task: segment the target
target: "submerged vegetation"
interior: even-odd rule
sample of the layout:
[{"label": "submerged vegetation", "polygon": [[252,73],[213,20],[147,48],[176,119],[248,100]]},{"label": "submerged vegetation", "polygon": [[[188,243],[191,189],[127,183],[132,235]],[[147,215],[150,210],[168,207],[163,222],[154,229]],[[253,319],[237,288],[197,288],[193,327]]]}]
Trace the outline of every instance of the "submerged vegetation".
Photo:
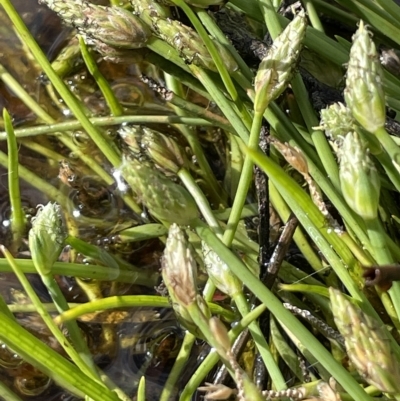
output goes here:
[{"label": "submerged vegetation", "polygon": [[8,401],[89,399],[97,401],[222,399],[257,400],[400,400],[400,17],[400,7],[392,0],[306,0],[299,2],[272,0],[142,0],[99,2],[80,0],[41,0],[27,11],[25,2],[1,0],[0,65],[2,116],[0,138],[1,191],[0,201],[0,398]]}]

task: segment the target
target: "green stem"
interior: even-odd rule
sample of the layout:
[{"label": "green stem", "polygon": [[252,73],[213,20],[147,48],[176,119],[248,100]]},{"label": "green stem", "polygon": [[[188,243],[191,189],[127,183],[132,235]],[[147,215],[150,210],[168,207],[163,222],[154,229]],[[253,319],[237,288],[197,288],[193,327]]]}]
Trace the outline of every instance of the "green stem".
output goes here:
[{"label": "green stem", "polygon": [[[253,168],[254,164],[251,158],[247,154],[246,156],[238,185],[238,189],[233,204],[231,213],[227,224],[227,228],[224,234],[223,240],[225,244],[229,246],[232,242],[239,222],[242,211],[253,176]],[[263,117],[263,112],[256,112],[254,116],[252,127],[248,143],[248,147],[254,149],[258,149],[260,131]]]},{"label": "green stem", "polygon": [[191,350],[195,342],[196,338],[195,336],[188,332],[185,335],[175,362],[162,391],[159,401],[168,401],[174,397],[174,390],[177,382],[189,358]]},{"label": "green stem", "polygon": [[140,379],[137,392],[137,401],[146,401],[146,391],[145,380],[145,376],[142,376]]},{"label": "green stem", "polygon": [[96,370],[92,368],[88,370],[88,367],[79,354],[70,343],[52,319],[48,312],[44,307],[36,293],[12,256],[3,246],[0,249],[3,253],[25,291],[35,307],[37,311],[51,332],[72,360],[84,374],[97,381],[98,377],[95,375]]},{"label": "green stem", "polygon": [[242,118],[248,118],[247,110],[245,109],[241,100],[239,97],[235,87],[224,63],[213,42],[208,35],[205,29],[192,9],[182,0],[171,0],[183,10],[191,22],[207,48],[208,51],[212,57],[216,67],[228,93],[242,113]]},{"label": "green stem", "polygon": [[[43,193],[49,198],[55,201],[66,208],[69,203],[69,199],[60,191],[54,187],[45,180],[39,177],[23,166],[22,165],[18,165],[19,176],[25,181],[32,185]],[[8,168],[8,159],[7,155],[0,151],[0,164],[6,168]]]},{"label": "green stem", "polygon": [[[367,227],[369,237],[374,250],[373,257],[379,265],[390,265],[396,262],[387,246],[385,238],[385,232],[378,218],[375,219],[365,220]],[[389,309],[387,311],[389,315],[395,323],[394,323],[396,327],[400,327],[399,319],[400,317],[400,283],[394,282],[389,292],[392,300],[395,311]],[[392,304],[386,305],[390,308]]]},{"label": "green stem", "polygon": [[227,120],[223,117],[211,112],[211,111],[195,104],[191,102],[184,98],[184,91],[179,81],[174,77],[166,73],[164,74],[167,85],[171,92],[162,97],[169,103],[174,106],[174,110],[178,116],[186,117],[188,113],[193,115],[199,118],[203,118],[213,124],[213,126],[217,126],[229,132],[232,128]]},{"label": "green stem", "polygon": [[31,51],[34,57],[67,105],[71,111],[81,123],[83,128],[114,167],[119,167],[121,162],[119,155],[114,152],[103,135],[96,127],[92,125],[88,118],[83,111],[79,103],[60,77],[56,74],[46,56],[36,42],[19,15],[9,0],[0,0],[0,3],[13,23],[18,33],[26,45]]},{"label": "green stem", "polygon": [[[82,333],[78,326],[76,320],[64,322],[71,340],[76,350],[87,366],[92,373],[92,376],[97,373],[96,367],[93,360],[88,347],[82,336]],[[59,313],[63,313],[63,312],[68,310],[69,306],[66,300],[57,283],[52,275],[43,275],[42,273],[41,278],[43,283],[46,287],[53,301],[56,306]]]},{"label": "green stem", "polygon": [[201,9],[196,9],[195,11],[198,17],[204,26],[209,32],[215,38],[228,49],[232,55],[239,66],[240,70],[247,79],[251,80],[255,77],[253,73],[246,63],[238,53],[232,44],[216,23],[207,10]]},{"label": "green stem", "polygon": [[324,33],[324,29],[314,5],[313,1],[311,0],[304,0],[304,4],[309,18],[312,26],[319,31],[323,33]]},{"label": "green stem", "polygon": [[87,396],[96,401],[120,401],[117,395],[82,373],[77,367],[39,340],[13,320],[7,317],[4,313],[0,312],[0,318],[2,322],[0,326],[0,340],[19,355],[27,362],[37,368],[56,382],[68,391],[79,397],[83,397]]},{"label": "green stem", "polygon": [[13,93],[31,110],[41,119],[46,122],[48,122],[48,115],[29,94],[17,80],[0,64],[0,78]]},{"label": "green stem", "polygon": [[[163,116],[153,115],[149,116],[145,115],[139,116],[137,115],[131,116],[111,117],[98,117],[90,118],[91,123],[96,126],[102,126],[119,125],[124,123],[141,124],[148,124],[152,123],[159,124],[179,124],[210,127],[213,127],[215,124],[201,118],[193,117],[177,116],[173,115],[169,116]],[[73,131],[83,127],[78,120],[74,120],[54,124],[50,123],[49,124],[31,127],[15,129],[15,134],[17,138],[20,138],[39,135],[67,131]],[[6,132],[0,132],[0,141],[7,138]]]},{"label": "green stem", "polygon": [[100,71],[96,62],[91,55],[83,38],[79,35],[79,43],[82,56],[90,74],[92,75],[96,82],[104,97],[104,99],[109,107],[111,114],[115,116],[119,116],[123,114],[123,109],[110,86],[109,82],[108,82]]},{"label": "green stem", "polygon": [[[250,332],[257,347],[257,349],[261,356],[265,366],[276,390],[278,391],[283,390],[287,388],[286,382],[272,354],[269,346],[266,340],[264,335],[261,330],[258,323],[255,321],[248,326]],[[246,316],[250,311],[249,306],[242,291],[241,293],[234,297],[234,301],[242,317]]]},{"label": "green stem", "polygon": [[258,0],[258,4],[262,12],[262,17],[263,15],[265,25],[270,33],[273,39],[274,39],[279,35],[282,30],[281,24],[280,24],[276,11],[271,2],[271,0]]},{"label": "green stem", "polygon": [[[134,271],[118,269],[96,265],[86,265],[74,263],[70,263],[56,262],[53,266],[52,273],[67,276],[82,277],[102,281],[114,281],[131,284],[134,283],[152,288],[156,285],[159,280],[159,273],[143,272],[139,275],[137,271]],[[37,273],[32,261],[25,259],[16,259],[16,262],[23,272],[24,273]],[[0,272],[12,272],[12,270],[5,259],[0,259]]]},{"label": "green stem", "polygon": [[192,176],[187,169],[181,168],[178,173],[179,177],[194,199],[202,214],[204,218],[207,222],[211,228],[218,236],[222,236],[222,230],[220,226],[218,221],[213,213],[207,198],[202,191],[195,181]]},{"label": "green stem", "polygon": [[[301,228],[297,228],[293,236],[293,239],[302,254],[313,269],[316,272],[324,269],[323,265],[320,258],[316,254],[312,247],[309,243],[302,229]],[[287,221],[291,213],[290,209],[274,185],[269,181],[269,194],[271,203],[283,222]]]},{"label": "green stem", "polygon": [[4,107],[3,112],[3,116],[5,125],[5,129],[7,133],[8,163],[8,189],[12,213],[11,216],[11,229],[13,237],[13,252],[17,252],[20,246],[26,227],[26,221],[22,206],[19,181],[18,147],[11,120],[10,116],[7,110]]},{"label": "green stem", "polygon": [[242,119],[235,110],[232,105],[232,102],[230,102],[216,85],[208,73],[204,70],[192,64],[190,68],[193,73],[199,80],[210,94],[212,98],[221,110],[232,126],[241,139],[245,142],[247,142],[249,133],[248,129],[250,126],[247,121]]},{"label": "green stem", "polygon": [[[159,296],[141,295],[128,295],[124,296],[115,296],[94,300],[87,303],[76,305],[62,313],[54,319],[55,323],[60,324],[66,321],[77,319],[85,314],[108,310],[110,309],[139,307],[166,308],[170,308],[171,304],[168,298]],[[208,306],[213,314],[223,316],[226,320],[230,321],[234,320],[235,316],[231,311],[213,303],[208,303]]]},{"label": "green stem", "polygon": [[6,384],[2,382],[4,381],[0,381],[0,398],[6,401],[24,401],[8,387],[7,388]]},{"label": "green stem", "polygon": [[392,138],[387,132],[383,126],[374,133],[377,138],[383,147],[390,157],[397,171],[397,180],[400,176],[400,148],[395,142]]},{"label": "green stem", "polygon": [[372,401],[372,398],[360,387],[358,383],[343,366],[336,361],[328,350],[287,310],[283,306],[273,293],[258,280],[229,249],[206,227],[199,227],[195,229],[201,239],[205,241],[220,257],[229,266],[233,272],[257,297],[262,302],[267,305],[272,314],[296,336],[301,343],[307,344],[311,353],[332,375],[349,394],[356,400]]},{"label": "green stem", "polygon": [[[182,132],[189,144],[195,156],[201,172],[209,187],[211,193],[210,195],[216,204],[216,206],[220,204],[225,205],[224,194],[223,188],[219,185],[211,168],[206,158],[202,147],[198,139],[196,132],[188,125],[178,125],[178,129]],[[175,106],[174,109],[177,114],[181,116],[186,115],[185,108],[189,111],[193,112],[193,108],[198,108],[204,117],[208,116],[212,114],[214,120],[225,120],[227,126],[223,129],[232,130],[228,122],[224,117],[217,116],[202,108],[187,101],[179,97],[184,95],[183,87],[177,79],[165,73],[164,75],[168,86],[172,91],[172,99],[168,99]],[[176,102],[177,98],[181,99],[181,102]],[[175,102],[171,100],[175,98]],[[190,104],[190,108],[186,107]]]}]

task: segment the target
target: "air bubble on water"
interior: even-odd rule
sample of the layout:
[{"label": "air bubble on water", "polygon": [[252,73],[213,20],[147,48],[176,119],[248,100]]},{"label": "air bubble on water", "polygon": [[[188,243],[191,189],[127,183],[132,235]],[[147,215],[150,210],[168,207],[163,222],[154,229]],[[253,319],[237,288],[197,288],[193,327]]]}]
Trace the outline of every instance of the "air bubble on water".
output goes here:
[{"label": "air bubble on water", "polygon": [[79,211],[80,210],[74,209],[72,213],[75,218],[79,218],[81,216],[81,212]]},{"label": "air bubble on water", "polygon": [[113,175],[117,184],[117,186],[118,190],[122,193],[126,193],[128,189],[129,188],[125,182],[122,177],[121,171],[118,169],[116,169],[113,173]]},{"label": "air bubble on water", "polygon": [[67,109],[63,109],[62,112],[65,117],[69,117],[73,115],[72,114],[71,110]]},{"label": "air bubble on water", "polygon": [[10,227],[11,223],[12,222],[8,219],[6,219],[2,221],[2,225],[5,227]]}]

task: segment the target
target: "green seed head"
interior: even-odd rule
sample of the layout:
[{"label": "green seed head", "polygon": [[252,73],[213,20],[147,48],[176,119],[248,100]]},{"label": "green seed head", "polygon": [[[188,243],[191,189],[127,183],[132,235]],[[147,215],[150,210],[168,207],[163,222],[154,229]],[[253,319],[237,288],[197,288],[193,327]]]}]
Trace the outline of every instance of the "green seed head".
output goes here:
[{"label": "green seed head", "polygon": [[162,274],[164,282],[172,299],[179,303],[180,305],[185,306],[195,302],[197,297],[197,284],[196,280],[197,270],[197,266],[194,258],[190,250],[186,237],[180,227],[176,223],[170,226],[162,263]]},{"label": "green seed head", "polygon": [[139,161],[134,159],[132,160],[125,159],[122,164],[120,169],[123,177],[128,183],[132,190],[148,209],[151,214],[159,220],[183,225],[188,224],[194,219],[198,218],[198,210],[195,201],[184,187],[170,180],[148,163]]},{"label": "green seed head", "polygon": [[[154,18],[152,26],[153,32],[162,39],[168,43],[177,50],[188,63],[192,63],[206,69],[217,71],[217,69],[212,58],[202,40],[195,30],[175,20],[159,18]],[[230,52],[221,44],[213,39],[213,42],[217,49],[228,71],[232,72],[236,71],[238,67],[236,62]]]},{"label": "green seed head", "polygon": [[169,137],[157,131],[144,127],[143,130],[142,145],[150,157],[159,168],[166,172],[170,173],[177,174],[180,169],[189,167],[189,161],[184,151],[172,137]]},{"label": "green seed head", "polygon": [[346,103],[355,118],[368,132],[375,133],[377,129],[383,127],[386,119],[385,106],[385,95],[383,87],[382,69],[380,64],[378,55],[370,34],[364,25],[360,20],[359,28],[353,37],[353,42],[350,53],[350,58],[347,71],[346,88],[344,92]]},{"label": "green seed head", "polygon": [[333,139],[344,137],[348,132],[352,131],[355,123],[353,116],[350,109],[345,106],[344,104],[339,102],[340,103],[335,103],[326,108],[321,110],[321,117],[320,128],[324,129],[327,135]]},{"label": "green seed head", "polygon": [[339,173],[342,193],[349,206],[359,215],[365,219],[375,219],[377,216],[380,193],[380,181],[378,172],[365,146],[360,140],[358,134],[354,132],[350,132],[345,136],[340,153],[340,168]]},{"label": "green seed head", "polygon": [[32,260],[37,271],[42,275],[46,275],[50,273],[53,265],[57,260],[64,246],[64,241],[66,237],[66,232],[63,223],[60,206],[58,204],[49,202],[48,204],[40,208],[36,216],[32,221],[32,227],[29,233],[29,244]]},{"label": "green seed head", "polygon": [[166,19],[171,17],[171,13],[170,6],[173,6],[173,3],[165,4],[165,2],[161,2],[153,0],[130,0],[133,8],[137,14],[145,23],[151,27],[153,22],[153,18],[162,18]]},{"label": "green seed head", "polygon": [[255,98],[254,107],[256,112],[262,112],[267,108],[269,103],[278,97],[284,91],[291,79],[297,64],[306,30],[307,24],[307,20],[304,11],[301,11],[289,24],[281,34],[276,39],[266,55],[260,64],[255,80]]},{"label": "green seed head", "polygon": [[206,318],[210,317],[211,313],[207,305],[197,291],[197,266],[184,232],[176,224],[172,224],[170,228],[162,261],[162,275],[165,286],[167,287],[173,308],[181,324],[198,338],[203,336],[197,325],[190,314],[190,309],[188,306],[196,303]]},{"label": "green seed head", "polygon": [[150,30],[145,23],[128,11],[120,7],[110,7],[98,6],[84,0],[77,0],[73,2],[60,0],[41,0],[41,3],[45,4],[51,9],[56,12],[65,23],[78,29],[79,33],[90,43],[91,40],[98,40],[110,46],[133,49],[144,47],[151,34]]},{"label": "green seed head", "polygon": [[338,290],[330,288],[330,297],[334,319],[338,329],[344,338],[348,355],[359,373],[361,374],[367,383],[374,386],[381,391],[385,393],[400,393],[400,363],[396,355],[392,349],[388,332],[378,322],[366,314],[358,307],[352,303]]}]

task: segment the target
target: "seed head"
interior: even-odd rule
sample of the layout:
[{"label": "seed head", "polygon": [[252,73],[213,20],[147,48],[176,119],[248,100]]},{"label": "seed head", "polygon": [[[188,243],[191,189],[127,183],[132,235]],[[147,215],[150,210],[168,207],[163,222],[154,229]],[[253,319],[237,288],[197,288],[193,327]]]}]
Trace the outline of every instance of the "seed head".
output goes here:
[{"label": "seed head", "polygon": [[150,28],[153,23],[153,19],[157,18],[161,18],[166,19],[172,17],[170,7],[174,4],[170,3],[166,4],[165,2],[161,2],[154,0],[131,0],[132,7],[142,21],[143,20]]},{"label": "seed head", "polygon": [[358,371],[369,384],[374,386],[384,393],[400,393],[400,364],[398,359],[391,347],[391,343],[387,331],[382,328],[380,324],[371,317],[367,315],[358,307],[352,303],[338,290],[330,288],[330,296],[333,314],[335,322],[345,341],[347,352],[352,362]]},{"label": "seed head", "polygon": [[[212,58],[202,40],[194,29],[184,25],[178,21],[170,19],[157,18],[153,18],[152,28],[155,34],[175,48],[185,59],[188,63],[192,63],[206,69],[217,71],[217,69]],[[213,41],[228,71],[232,72],[236,71],[238,67],[236,62],[230,52],[221,44],[213,39]]]},{"label": "seed head", "polygon": [[151,35],[151,31],[144,22],[128,11],[120,7],[112,7],[98,6],[83,0],[68,1],[58,0],[40,0],[40,3],[45,4],[51,9],[56,12],[65,23],[76,28],[89,44],[93,40],[98,40],[110,46],[133,49],[144,47]]},{"label": "seed head", "polygon": [[353,42],[350,53],[350,58],[347,71],[346,87],[344,94],[347,106],[350,108],[355,119],[369,132],[374,133],[380,128],[384,126],[386,117],[385,106],[385,95],[383,87],[382,69],[379,60],[375,45],[372,40],[370,34],[361,20],[359,27],[353,38]]},{"label": "seed head", "polygon": [[196,283],[197,268],[195,260],[191,252],[186,238],[180,227],[176,223],[170,226],[162,263],[162,273],[163,279],[171,297],[181,305],[186,306],[196,301],[197,293],[197,281]]},{"label": "seed head", "polygon": [[135,160],[129,160],[125,158],[120,168],[122,175],[128,183],[132,190],[148,209],[153,216],[160,220],[184,225],[189,223],[198,217],[198,211],[196,203],[192,197],[184,187],[170,180],[148,163]]},{"label": "seed head", "polygon": [[203,338],[202,333],[190,313],[191,309],[188,306],[196,303],[207,320],[211,317],[211,312],[202,297],[198,294],[197,287],[197,266],[187,240],[183,232],[177,224],[171,224],[162,261],[162,275],[164,283],[168,290],[172,305],[179,321],[182,325],[197,337]]},{"label": "seed head", "polygon": [[255,100],[254,105],[255,111],[262,112],[267,108],[269,103],[275,99],[284,91],[291,79],[297,64],[306,30],[307,22],[303,9],[288,25],[285,29],[276,39],[266,55],[260,64],[255,80]]},{"label": "seed head", "polygon": [[58,204],[49,202],[48,204],[40,208],[36,216],[32,221],[32,227],[29,233],[29,246],[31,253],[32,260],[39,274],[46,275],[50,273],[54,264],[57,260],[64,246],[64,241],[66,237],[66,233],[62,218],[61,210]]},{"label": "seed head", "polygon": [[320,128],[324,130],[326,134],[334,140],[338,138],[343,137],[349,132],[352,131],[355,123],[351,110],[342,103],[338,102],[333,104],[326,108],[321,110],[321,117]]},{"label": "seed head", "polygon": [[180,169],[189,167],[189,161],[184,151],[173,138],[165,135],[157,131],[144,127],[143,128],[142,145],[148,155],[161,170],[170,173],[177,174]]},{"label": "seed head", "polygon": [[371,158],[365,145],[361,141],[356,132],[350,132],[345,136],[340,153],[340,168],[339,173],[342,193],[346,201],[351,208],[364,219],[375,219],[377,216],[380,193],[380,181],[378,172]]}]

